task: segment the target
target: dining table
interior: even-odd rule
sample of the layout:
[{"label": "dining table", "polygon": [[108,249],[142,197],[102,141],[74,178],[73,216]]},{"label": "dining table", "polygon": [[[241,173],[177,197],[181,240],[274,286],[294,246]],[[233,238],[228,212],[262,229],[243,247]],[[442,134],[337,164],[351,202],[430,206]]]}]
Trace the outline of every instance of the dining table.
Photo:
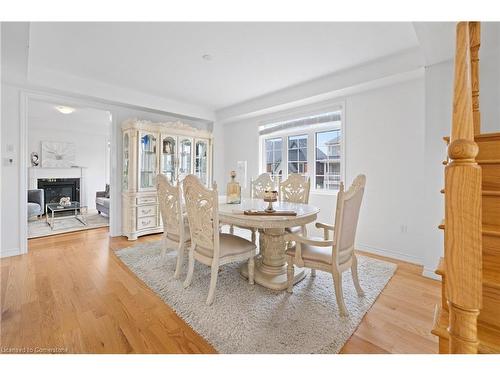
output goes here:
[{"label": "dining table", "polygon": [[[287,244],[285,240],[286,228],[302,226],[315,221],[320,210],[315,206],[308,204],[275,201],[274,207],[275,211],[294,211],[296,216],[265,215],[248,215],[243,212],[247,210],[264,211],[268,205],[263,199],[250,198],[241,200],[240,204],[228,204],[223,195],[219,199],[219,220],[221,224],[229,224],[237,227],[258,229],[259,235],[259,245],[260,251],[255,260],[255,268],[254,279],[257,284],[273,290],[285,290],[287,286],[286,253]],[[296,267],[294,274],[294,284],[302,280],[306,275],[304,270]],[[248,278],[248,270],[246,262],[240,269],[241,275]]]}]

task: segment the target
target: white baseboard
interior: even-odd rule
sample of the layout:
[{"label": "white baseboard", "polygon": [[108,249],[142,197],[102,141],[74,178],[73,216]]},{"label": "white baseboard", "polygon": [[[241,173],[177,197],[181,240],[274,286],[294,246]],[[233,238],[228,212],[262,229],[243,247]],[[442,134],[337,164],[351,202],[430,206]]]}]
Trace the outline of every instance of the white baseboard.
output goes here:
[{"label": "white baseboard", "polygon": [[0,254],[0,258],[15,256],[20,255],[22,254],[20,250],[21,249],[9,249],[7,250],[1,250]]},{"label": "white baseboard", "polygon": [[432,269],[426,268],[424,267],[422,274],[425,277],[440,281],[441,281],[441,276],[436,274],[434,270]]},{"label": "white baseboard", "polygon": [[423,265],[423,261],[421,258],[398,252],[395,251],[376,248],[368,245],[361,244],[357,244],[356,249],[383,256],[415,264],[419,265]]}]

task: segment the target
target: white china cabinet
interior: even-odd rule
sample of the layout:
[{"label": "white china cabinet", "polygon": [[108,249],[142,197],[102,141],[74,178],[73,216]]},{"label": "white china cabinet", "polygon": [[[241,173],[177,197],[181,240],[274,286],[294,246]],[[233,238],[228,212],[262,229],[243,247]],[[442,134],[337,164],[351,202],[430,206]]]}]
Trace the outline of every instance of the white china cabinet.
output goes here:
[{"label": "white china cabinet", "polygon": [[207,186],[211,186],[212,178],[212,136],[210,132],[192,127],[179,121],[162,123],[138,120],[127,120],[122,124],[123,142],[122,219],[123,235],[127,236],[129,240],[136,240],[138,236],[154,233],[158,233],[163,231],[156,190],[156,174],[161,173],[167,176],[172,183],[176,183],[188,174],[195,174]]}]

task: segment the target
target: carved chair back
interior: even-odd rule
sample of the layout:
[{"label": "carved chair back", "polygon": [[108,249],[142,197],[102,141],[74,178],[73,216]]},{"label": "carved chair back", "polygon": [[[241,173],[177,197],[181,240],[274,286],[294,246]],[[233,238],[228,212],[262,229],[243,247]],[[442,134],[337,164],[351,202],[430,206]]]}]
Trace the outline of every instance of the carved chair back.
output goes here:
[{"label": "carved chair back", "polygon": [[344,186],[341,181],[339,193],[338,192],[337,201],[334,232],[333,257],[333,261],[339,266],[350,261],[354,253],[355,239],[360,209],[365,188],[366,182],[366,176],[361,174],[356,177],[348,190],[344,192]]},{"label": "carved chair back", "polygon": [[252,179],[250,188],[251,198],[255,198],[262,199],[264,198],[264,192],[267,190],[274,190],[275,185],[269,173],[263,173],[256,178],[257,179]]},{"label": "carved chair back", "polygon": [[212,258],[219,258],[219,229],[218,206],[218,193],[215,187],[211,190],[206,188],[195,175],[187,175],[183,181],[183,187],[186,207],[190,229],[192,246],[201,248],[204,252],[212,255]]},{"label": "carved chair back", "polygon": [[307,204],[309,200],[310,186],[310,178],[297,173],[291,173],[285,181],[279,183],[279,192],[281,201],[296,203],[303,203]]},{"label": "carved chair back", "polygon": [[172,240],[176,241],[180,238],[184,238],[184,226],[182,208],[181,201],[182,203],[182,193],[180,183],[175,186],[171,184],[167,176],[163,174],[158,174],[156,180],[158,198],[162,220],[166,237]]}]

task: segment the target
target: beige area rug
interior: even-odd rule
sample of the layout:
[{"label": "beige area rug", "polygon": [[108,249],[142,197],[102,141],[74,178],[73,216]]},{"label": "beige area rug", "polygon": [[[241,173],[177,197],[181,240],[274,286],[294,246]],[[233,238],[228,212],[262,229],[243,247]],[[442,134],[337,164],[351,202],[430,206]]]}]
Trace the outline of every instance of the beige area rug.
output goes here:
[{"label": "beige area rug", "polygon": [[257,285],[252,286],[238,274],[239,264],[230,264],[220,268],[215,301],[212,306],[205,305],[210,277],[210,269],[197,262],[192,283],[188,289],[184,289],[182,283],[187,273],[187,259],[180,280],[173,279],[177,252],[169,250],[165,258],[161,258],[161,241],[137,245],[116,251],[117,256],[167,304],[199,334],[205,338],[219,353],[338,353],[352,334],[396,270],[397,265],[359,255],[359,268],[360,282],[367,295],[358,298],[349,272],[344,273],[344,294],[346,305],[350,313],[349,317],[340,317],[336,302],[331,274],[318,271],[315,279],[309,275],[294,287],[294,293],[272,291]]},{"label": "beige area rug", "polygon": [[34,238],[77,231],[92,229],[102,227],[109,226],[109,217],[99,214],[94,210],[89,210],[87,217],[87,225],[85,225],[76,219],[71,217],[66,218],[56,219],[54,229],[53,231],[46,222],[45,215],[40,219],[33,218],[28,221],[28,238]]}]

